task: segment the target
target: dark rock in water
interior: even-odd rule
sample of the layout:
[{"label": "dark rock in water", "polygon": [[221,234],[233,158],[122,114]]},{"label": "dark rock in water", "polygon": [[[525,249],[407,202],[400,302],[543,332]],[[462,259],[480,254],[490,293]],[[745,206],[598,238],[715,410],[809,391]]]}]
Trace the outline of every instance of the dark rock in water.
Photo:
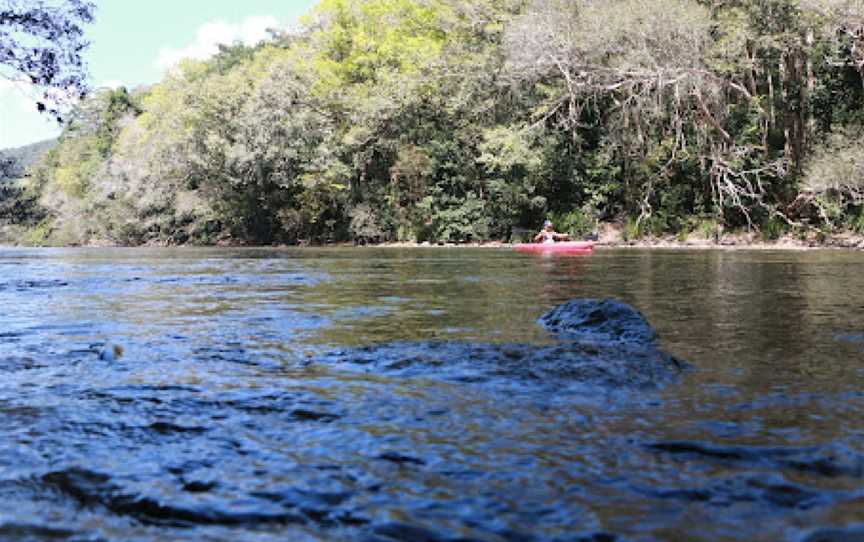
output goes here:
[{"label": "dark rock in water", "polygon": [[688,365],[659,350],[654,343],[654,332],[637,311],[619,302],[587,300],[572,302],[555,309],[542,318],[543,324],[569,338],[575,334],[593,339],[579,342],[565,341],[553,346],[451,342],[398,342],[334,351],[313,360],[354,370],[360,368],[377,373],[413,377],[425,377],[470,383],[494,382],[557,389],[577,384],[608,389],[652,389],[675,380]]},{"label": "dark rock in water", "polygon": [[481,344],[454,342],[396,342],[378,345],[332,352],[318,359],[323,362],[340,365],[347,369],[362,367],[377,373],[392,374],[408,377],[429,377],[469,383],[514,380],[543,387],[557,388],[577,383],[614,388],[655,388],[662,384],[672,381],[682,372],[686,364],[653,348],[631,348],[620,345],[592,345],[568,344],[541,347],[516,344]]},{"label": "dark rock in water", "polygon": [[639,311],[628,305],[615,300],[580,299],[571,301],[559,306],[540,317],[540,323],[549,330],[563,337],[603,342],[611,341],[647,345],[652,344],[656,338],[656,333]]}]

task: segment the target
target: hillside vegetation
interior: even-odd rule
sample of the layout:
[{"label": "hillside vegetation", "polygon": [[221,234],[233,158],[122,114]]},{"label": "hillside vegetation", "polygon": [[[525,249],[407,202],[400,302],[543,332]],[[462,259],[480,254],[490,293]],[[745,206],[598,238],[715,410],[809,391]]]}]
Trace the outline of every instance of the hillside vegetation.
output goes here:
[{"label": "hillside vegetation", "polygon": [[23,188],[26,184],[25,176],[29,168],[40,161],[48,151],[56,145],[56,140],[48,140],[16,148],[0,150],[0,242],[20,241],[23,233],[35,223],[44,218],[42,209],[37,200],[36,194]]},{"label": "hillside vegetation", "polygon": [[26,171],[43,157],[43,155],[56,145],[56,140],[47,140],[16,148],[0,150],[0,182],[19,179],[25,176]]},{"label": "hillside vegetation", "polygon": [[22,227],[19,241],[34,244],[170,244],[423,241],[458,242],[509,238],[514,229],[536,227],[547,215],[576,236],[593,230],[599,221],[624,223],[629,236],[750,228],[770,237],[792,230],[864,229],[864,0],[322,0],[296,33],[280,35],[256,47],[230,46],[208,62],[186,61],[151,88],[94,92],[71,116],[58,145],[33,166],[22,198],[33,203],[25,216],[12,217]]}]

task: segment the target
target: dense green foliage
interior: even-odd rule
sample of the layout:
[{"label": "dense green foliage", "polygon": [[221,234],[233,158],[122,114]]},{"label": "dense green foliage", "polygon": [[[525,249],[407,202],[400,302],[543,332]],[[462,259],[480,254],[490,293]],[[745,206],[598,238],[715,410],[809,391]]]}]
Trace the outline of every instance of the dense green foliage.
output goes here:
[{"label": "dense green foliage", "polygon": [[693,230],[714,234],[718,228],[755,228],[772,237],[794,227],[864,229],[864,166],[861,134],[864,123],[864,0],[322,0],[299,31],[253,47],[230,46],[208,62],[185,62],[152,88],[98,92],[82,102],[55,149],[30,171],[26,193],[40,204],[28,243],[248,243],[409,240],[443,242],[507,239],[514,230],[536,227],[548,215],[576,235],[591,232],[599,221],[620,221],[631,235],[682,233]]}]

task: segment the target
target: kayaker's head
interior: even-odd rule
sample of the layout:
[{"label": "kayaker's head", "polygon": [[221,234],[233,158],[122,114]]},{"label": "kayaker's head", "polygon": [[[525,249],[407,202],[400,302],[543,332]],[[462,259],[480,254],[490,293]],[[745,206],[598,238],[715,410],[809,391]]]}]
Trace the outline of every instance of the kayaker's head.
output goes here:
[{"label": "kayaker's head", "polygon": [[543,225],[543,229],[549,231],[553,230],[553,223],[549,220],[545,220]]}]

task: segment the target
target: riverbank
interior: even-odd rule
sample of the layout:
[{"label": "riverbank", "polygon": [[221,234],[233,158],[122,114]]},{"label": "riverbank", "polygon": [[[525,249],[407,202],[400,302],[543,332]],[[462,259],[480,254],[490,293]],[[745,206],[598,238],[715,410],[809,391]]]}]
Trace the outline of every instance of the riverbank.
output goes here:
[{"label": "riverbank", "polygon": [[[825,234],[815,231],[781,235],[775,239],[770,239],[756,231],[740,231],[728,232],[711,237],[694,232],[686,235],[647,236],[636,238],[628,238],[625,228],[615,224],[602,224],[597,233],[597,246],[612,248],[707,249],[787,250],[802,250],[831,248],[864,250],[864,235],[846,231],[833,234]],[[373,246],[403,248],[443,246],[441,247],[503,248],[511,244],[498,241],[485,242],[454,244],[444,244],[404,242],[381,243]]]},{"label": "riverbank", "polygon": [[[731,231],[709,236],[695,231],[688,234],[633,237],[628,236],[626,228],[618,224],[604,223],[597,230],[597,247],[614,248],[706,249],[789,250],[823,249],[827,248],[864,250],[864,235],[849,231],[844,231],[828,234],[816,230],[787,233],[772,239],[757,231]],[[377,243],[366,245],[372,247],[401,248],[444,247],[492,248],[509,248],[510,243],[499,241],[491,241],[460,243],[440,243],[404,241]],[[0,226],[0,247],[25,247],[34,245],[20,240],[27,238],[23,229],[12,226]],[[209,245],[177,245],[150,243],[139,246],[146,247],[190,246],[235,247],[253,246],[232,240]],[[324,244],[310,243],[301,243],[297,245],[276,245],[284,247],[300,246],[355,247],[355,243],[341,242]],[[95,240],[82,246],[93,248],[103,248],[128,246],[113,244],[105,240]],[[49,245],[44,246],[81,246],[77,245]]]},{"label": "riverbank", "polygon": [[647,236],[633,239],[627,237],[624,228],[613,224],[602,224],[598,233],[598,245],[616,247],[663,248],[705,248],[754,249],[812,249],[823,248],[864,249],[864,235],[849,231],[828,234],[815,230],[786,233],[772,239],[755,230],[722,232],[710,236],[700,232],[691,232],[685,235]]}]

